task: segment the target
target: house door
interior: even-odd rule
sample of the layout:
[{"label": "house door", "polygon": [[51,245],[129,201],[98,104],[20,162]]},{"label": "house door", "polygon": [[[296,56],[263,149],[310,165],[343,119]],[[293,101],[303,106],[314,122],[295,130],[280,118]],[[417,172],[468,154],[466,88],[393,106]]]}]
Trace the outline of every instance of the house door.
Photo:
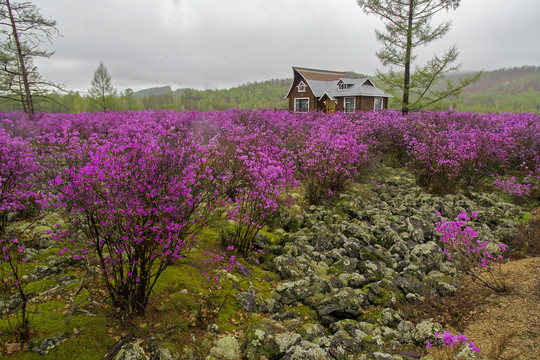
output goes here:
[{"label": "house door", "polygon": [[325,112],[328,113],[334,113],[336,108],[336,102],[335,100],[327,99],[324,101],[325,105]]}]

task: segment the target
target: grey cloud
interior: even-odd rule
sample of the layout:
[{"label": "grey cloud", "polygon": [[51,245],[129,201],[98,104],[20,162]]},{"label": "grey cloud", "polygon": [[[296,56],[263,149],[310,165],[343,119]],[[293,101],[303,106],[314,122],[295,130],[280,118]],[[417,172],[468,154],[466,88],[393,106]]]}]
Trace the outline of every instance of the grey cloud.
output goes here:
[{"label": "grey cloud", "polygon": [[[372,74],[380,65],[374,53],[381,47],[375,40],[374,29],[381,26],[381,21],[374,16],[366,16],[353,0],[158,0],[151,2],[143,0],[39,0],[41,13],[56,20],[63,37],[54,39],[53,48],[57,51],[51,60],[36,62],[43,76],[50,80],[64,83],[71,89],[87,90],[94,70],[102,60],[111,72],[113,83],[120,88],[131,87],[135,89],[152,86],[169,85],[173,87],[218,88],[235,86],[246,82],[291,76],[290,66],[308,66],[341,70],[351,70]],[[467,70],[492,69],[502,67],[540,64],[539,25],[535,18],[540,11],[540,3],[536,0],[479,0],[463,2],[458,10],[441,15],[443,19],[453,20],[453,30],[443,39],[419,54],[426,57],[456,44],[461,52],[459,60]]]}]

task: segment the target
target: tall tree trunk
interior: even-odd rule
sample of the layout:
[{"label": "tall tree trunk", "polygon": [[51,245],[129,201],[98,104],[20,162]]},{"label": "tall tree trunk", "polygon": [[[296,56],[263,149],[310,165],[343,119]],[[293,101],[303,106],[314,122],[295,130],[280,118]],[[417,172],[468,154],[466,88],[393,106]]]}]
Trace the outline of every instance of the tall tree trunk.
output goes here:
[{"label": "tall tree trunk", "polygon": [[17,50],[18,63],[19,65],[23,83],[26,98],[23,102],[23,106],[29,118],[32,119],[34,114],[34,108],[33,103],[32,96],[29,83],[27,70],[17,29],[10,2],[10,0],[6,0],[6,3],[11,24],[12,30],[13,39],[15,43]]},{"label": "tall tree trunk", "polygon": [[404,115],[408,114],[409,108],[409,96],[410,74],[410,68],[412,48],[412,33],[414,2],[416,0],[409,0],[409,8],[407,28],[407,38],[404,69],[404,78],[402,112],[403,116]]}]

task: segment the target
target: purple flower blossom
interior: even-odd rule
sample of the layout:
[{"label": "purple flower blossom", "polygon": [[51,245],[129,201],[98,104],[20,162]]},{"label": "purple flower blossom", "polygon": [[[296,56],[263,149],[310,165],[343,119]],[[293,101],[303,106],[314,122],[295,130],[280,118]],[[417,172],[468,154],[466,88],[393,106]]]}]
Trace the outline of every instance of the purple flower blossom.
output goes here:
[{"label": "purple flower blossom", "polygon": [[[460,333],[457,335],[453,335],[448,331],[442,333],[434,332],[435,338],[440,340],[443,346],[449,347],[451,348],[459,344],[468,346],[472,351],[479,353],[480,349],[476,347],[474,342],[468,340],[467,336]],[[426,348],[432,348],[433,344],[426,340]]]}]

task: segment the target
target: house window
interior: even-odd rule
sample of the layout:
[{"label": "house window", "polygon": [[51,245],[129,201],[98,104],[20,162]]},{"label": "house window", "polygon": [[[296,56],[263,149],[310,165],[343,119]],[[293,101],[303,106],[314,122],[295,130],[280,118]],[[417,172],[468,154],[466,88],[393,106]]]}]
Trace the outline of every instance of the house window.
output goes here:
[{"label": "house window", "polygon": [[347,88],[347,84],[342,81],[341,80],[338,84],[338,89],[341,90],[346,90]]},{"label": "house window", "polygon": [[303,113],[305,113],[309,111],[309,98],[297,98],[295,99],[294,108],[294,112]]},{"label": "house window", "polygon": [[355,111],[355,97],[345,97],[344,100],[344,110],[346,113],[350,113]]},{"label": "house window", "polygon": [[305,92],[306,90],[306,84],[302,81],[301,81],[298,86],[298,91],[301,92]]},{"label": "house window", "polygon": [[374,99],[374,110],[382,110],[383,108],[383,98],[377,97],[375,98]]}]

